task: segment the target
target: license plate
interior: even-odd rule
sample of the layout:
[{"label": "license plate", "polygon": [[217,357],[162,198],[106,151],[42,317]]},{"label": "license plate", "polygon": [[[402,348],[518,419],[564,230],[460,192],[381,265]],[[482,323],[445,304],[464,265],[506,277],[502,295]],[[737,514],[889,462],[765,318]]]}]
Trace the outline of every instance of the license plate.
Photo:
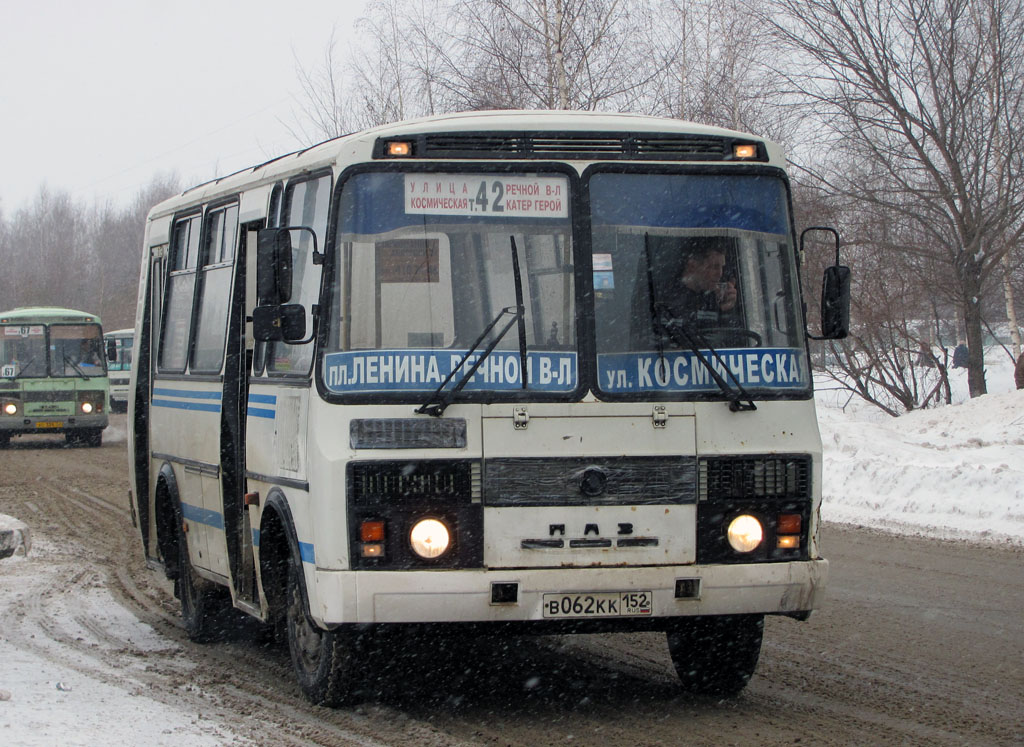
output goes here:
[{"label": "license plate", "polygon": [[36,423],[36,428],[59,428],[63,427],[64,423],[60,421],[40,421]]},{"label": "license plate", "polygon": [[652,591],[631,591],[629,592],[607,592],[543,594],[543,617],[548,618],[573,618],[635,616],[652,616]]}]

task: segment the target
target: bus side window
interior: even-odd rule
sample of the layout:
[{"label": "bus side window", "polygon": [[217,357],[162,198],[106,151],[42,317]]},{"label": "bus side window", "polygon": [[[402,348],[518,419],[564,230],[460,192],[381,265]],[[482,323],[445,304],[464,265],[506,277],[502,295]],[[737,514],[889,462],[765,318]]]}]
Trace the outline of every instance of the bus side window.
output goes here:
[{"label": "bus side window", "polygon": [[207,226],[202,255],[202,267],[198,276],[197,318],[190,370],[200,373],[219,373],[223,361],[228,313],[230,302],[233,262],[237,238],[238,204],[231,205],[208,211],[206,222]]},{"label": "bus side window", "polygon": [[[311,228],[315,234],[318,250],[323,251],[326,237],[331,184],[331,173],[326,173],[314,177],[289,183],[285,195],[281,222],[288,226]],[[293,282],[291,303],[301,304],[307,310],[307,331],[312,329],[310,308],[317,303],[320,289],[320,266],[314,265],[312,239],[309,231],[293,232],[295,236],[293,247]],[[313,348],[312,344],[294,344],[275,342],[268,345],[267,358],[267,372],[274,374],[308,374],[312,360]]]},{"label": "bus side window", "polygon": [[174,224],[170,250],[170,269],[168,275],[161,328],[159,367],[162,371],[179,373],[184,372],[187,360],[190,327],[195,289],[195,280],[199,252],[201,216],[197,213],[177,220]]}]

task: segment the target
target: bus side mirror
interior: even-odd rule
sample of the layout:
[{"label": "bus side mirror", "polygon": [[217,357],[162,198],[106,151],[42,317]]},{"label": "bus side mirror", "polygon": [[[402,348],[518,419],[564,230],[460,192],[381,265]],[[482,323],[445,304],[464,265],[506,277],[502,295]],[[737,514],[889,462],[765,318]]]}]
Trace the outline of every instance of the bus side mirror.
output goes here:
[{"label": "bus side mirror", "polygon": [[117,359],[117,353],[116,344],[113,340],[109,340],[106,345],[106,357],[109,362],[115,362]]},{"label": "bus side mirror", "polygon": [[293,268],[291,238],[290,230],[284,228],[259,230],[257,238],[257,304],[262,305],[269,304],[274,305],[286,303],[291,299]]},{"label": "bus side mirror", "polygon": [[849,332],[851,284],[851,275],[849,267],[840,264],[839,235],[834,228],[817,226],[804,229],[800,236],[800,253],[805,256],[805,238],[809,232],[822,232],[830,234],[834,242],[835,263],[825,269],[822,286],[821,313],[822,336],[807,335],[812,339],[825,340],[845,339]]},{"label": "bus side mirror", "polygon": [[303,306],[299,304],[285,304],[283,305],[264,305],[255,307],[253,311],[253,335],[256,341],[267,342],[303,342],[306,335],[306,312]]},{"label": "bus side mirror", "polygon": [[843,339],[848,335],[849,329],[850,305],[850,268],[837,264],[826,268],[824,272],[822,291],[821,310],[822,337],[826,339]]}]

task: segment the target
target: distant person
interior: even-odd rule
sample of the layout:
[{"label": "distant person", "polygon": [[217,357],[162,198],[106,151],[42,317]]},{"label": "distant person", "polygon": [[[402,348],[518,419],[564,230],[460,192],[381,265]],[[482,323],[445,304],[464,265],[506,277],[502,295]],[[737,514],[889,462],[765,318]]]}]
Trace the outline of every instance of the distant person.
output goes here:
[{"label": "distant person", "polygon": [[1017,391],[1018,390],[1024,389],[1024,352],[1022,352],[1016,362],[1014,374],[1014,379]]},{"label": "distant person", "polygon": [[955,369],[958,368],[968,368],[968,349],[966,345],[962,343],[959,343],[954,350],[952,367]]}]

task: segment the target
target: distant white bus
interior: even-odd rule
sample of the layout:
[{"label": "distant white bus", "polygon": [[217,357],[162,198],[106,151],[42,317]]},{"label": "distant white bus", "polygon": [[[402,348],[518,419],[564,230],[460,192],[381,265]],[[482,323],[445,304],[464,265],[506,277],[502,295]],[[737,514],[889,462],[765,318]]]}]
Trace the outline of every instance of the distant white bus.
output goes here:
[{"label": "distant white bus", "polygon": [[128,399],[134,340],[134,329],[129,328],[106,333],[104,339],[107,361],[108,376],[110,388],[109,393],[112,412],[127,412]]},{"label": "distant white bus", "polygon": [[[805,619],[823,598],[828,568],[818,543],[821,463],[795,234],[784,157],[776,145],[755,136],[668,119],[586,113],[490,112],[404,122],[339,138],[187,191],[152,208],[146,223],[128,417],[134,508],[147,559],[175,580],[187,632],[196,640],[214,637],[224,608],[241,610],[284,631],[298,680],[310,700],[334,706],[348,700],[375,668],[364,639],[391,625],[467,626],[509,632],[666,631],[671,657],[687,690],[730,696],[744,687],[758,663],[765,614]],[[826,336],[845,335],[850,284],[837,261],[826,273],[822,315]]]}]

